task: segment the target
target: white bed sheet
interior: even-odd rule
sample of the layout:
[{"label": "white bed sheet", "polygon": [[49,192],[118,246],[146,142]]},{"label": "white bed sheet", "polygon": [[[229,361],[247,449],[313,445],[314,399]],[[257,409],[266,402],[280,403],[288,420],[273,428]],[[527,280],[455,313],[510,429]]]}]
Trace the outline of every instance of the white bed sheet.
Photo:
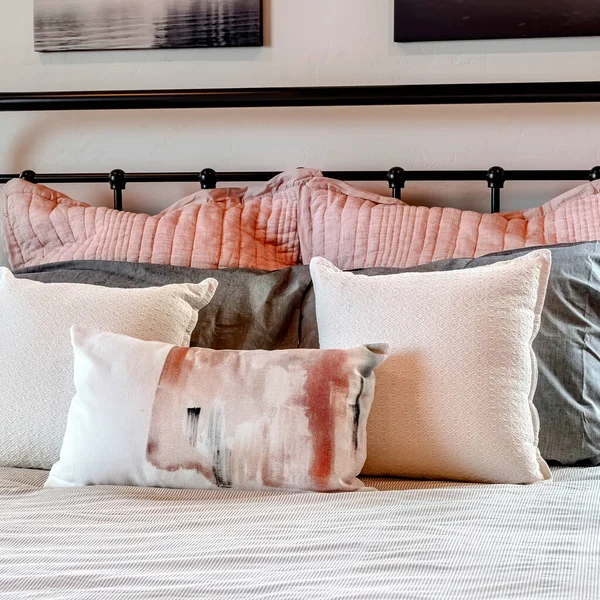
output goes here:
[{"label": "white bed sheet", "polygon": [[0,468],[0,598],[87,599],[153,599],[157,598],[234,599],[453,599],[600,600],[600,468],[554,470],[554,482],[527,486],[497,486],[370,480],[366,482],[389,491],[331,495],[275,493],[206,492],[114,487],[43,490],[44,472]]}]

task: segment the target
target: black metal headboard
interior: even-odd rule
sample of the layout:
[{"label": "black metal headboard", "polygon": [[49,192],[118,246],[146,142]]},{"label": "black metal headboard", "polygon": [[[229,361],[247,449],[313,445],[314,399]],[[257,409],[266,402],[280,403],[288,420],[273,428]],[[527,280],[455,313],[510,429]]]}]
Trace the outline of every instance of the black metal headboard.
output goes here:
[{"label": "black metal headboard", "polygon": [[[329,87],[265,88],[242,89],[69,92],[30,93],[0,93],[0,111],[54,111],[152,109],[330,106],[480,104],[600,102],[600,82],[550,82],[546,83],[516,83]],[[394,197],[399,199],[403,188],[409,181],[485,181],[491,191],[491,212],[500,212],[500,193],[506,181],[571,181],[600,179],[600,166],[584,170],[506,170],[495,166],[488,170],[410,171],[397,167],[384,171],[338,171],[324,172],[324,176],[351,181],[388,181]],[[211,168],[198,172],[162,173],[128,173],[115,169],[109,174],[86,173],[82,174],[37,174],[30,170],[17,174],[0,174],[0,184],[18,177],[34,182],[45,183],[109,183],[114,192],[114,207],[121,211],[123,191],[128,183],[165,182],[199,182],[203,189],[212,189],[220,182],[267,181],[278,172],[216,172]]]}]

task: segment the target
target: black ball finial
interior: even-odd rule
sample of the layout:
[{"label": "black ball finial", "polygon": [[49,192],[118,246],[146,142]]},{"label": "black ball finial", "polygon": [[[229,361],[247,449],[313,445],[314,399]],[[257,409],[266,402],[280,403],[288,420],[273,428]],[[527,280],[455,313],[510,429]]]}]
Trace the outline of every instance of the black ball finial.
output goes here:
[{"label": "black ball finial", "polygon": [[505,171],[502,167],[494,166],[488,170],[486,177],[487,182],[489,188],[503,188],[506,180],[505,175]]},{"label": "black ball finial", "polygon": [[200,174],[200,181],[202,189],[215,189],[217,186],[217,174],[215,170],[208,168],[203,170]]},{"label": "black ball finial", "polygon": [[405,186],[406,181],[406,177],[405,170],[400,167],[393,167],[388,171],[387,175],[387,179],[394,198],[400,200],[402,194],[402,190]]},{"label": "black ball finial", "polygon": [[19,178],[23,180],[27,181],[31,183],[36,183],[36,177],[37,177],[36,173],[32,170],[25,170],[20,174]]},{"label": "black ball finial", "polygon": [[591,169],[589,179],[590,177],[590,181],[600,180],[600,166],[597,166]]},{"label": "black ball finial", "polygon": [[109,175],[109,180],[110,186],[112,190],[119,189],[123,190],[126,186],[126,175],[124,171],[119,169],[114,169]]},{"label": "black ball finial", "polygon": [[389,184],[391,189],[400,188],[404,188],[406,181],[405,174],[405,170],[400,167],[393,167],[388,171],[387,178]]},{"label": "black ball finial", "polygon": [[406,177],[405,170],[400,167],[394,167],[389,170],[387,174],[387,178],[389,185],[390,189],[392,189],[392,194],[395,199],[401,199],[402,190],[405,186],[406,181]]}]

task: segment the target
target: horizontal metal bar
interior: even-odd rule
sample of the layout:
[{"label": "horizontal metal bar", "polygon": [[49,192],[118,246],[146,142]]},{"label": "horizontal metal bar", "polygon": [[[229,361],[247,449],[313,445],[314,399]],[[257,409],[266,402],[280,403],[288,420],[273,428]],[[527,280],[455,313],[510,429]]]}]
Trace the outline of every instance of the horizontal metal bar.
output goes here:
[{"label": "horizontal metal bar", "polygon": [[[274,171],[270,172],[216,172],[217,181],[226,182],[238,182],[267,181],[280,174],[282,171]],[[324,171],[323,176],[331,178],[352,181],[385,181],[387,175],[387,171]]]},{"label": "horizontal metal bar", "polygon": [[[77,174],[64,173],[62,174],[36,174],[36,183],[108,183],[108,173],[102,174],[85,173]],[[18,174],[2,174],[0,177],[0,183],[5,183],[13,179],[17,179],[21,176]]]},{"label": "horizontal metal bar", "polygon": [[538,171],[516,170],[509,170],[505,171],[505,180],[520,181],[545,181],[560,180],[565,181],[588,180],[590,179],[591,170],[544,170]]},{"label": "horizontal metal bar", "polygon": [[0,111],[106,110],[125,109],[159,109],[322,106],[490,104],[519,103],[555,103],[600,102],[600,80],[577,82],[499,83],[464,84],[366,86],[300,87],[164,90],[41,92],[0,94]]},{"label": "horizontal metal bar", "polygon": [[[589,180],[591,170],[508,170],[504,171],[505,181],[566,181]],[[442,170],[438,171],[405,171],[406,181],[475,181],[486,180],[488,175],[488,171],[445,171]]]},{"label": "horizontal metal bar", "polygon": [[216,180],[222,182],[241,182],[268,181],[282,172],[280,171],[274,171],[270,172],[216,172]]},{"label": "horizontal metal bar", "polygon": [[[508,170],[504,172],[505,181],[585,181],[590,179],[591,170]],[[448,170],[430,171],[416,170],[403,172],[406,181],[440,182],[449,181],[486,181],[489,172],[485,170]],[[167,172],[163,173],[125,173],[125,183],[199,182],[201,172]],[[38,183],[109,183],[109,173],[62,173],[60,174],[36,174],[34,180]],[[240,182],[267,181],[278,175],[280,171],[263,171],[259,172],[217,172],[216,177],[218,182]],[[389,171],[324,171],[323,175],[330,178],[351,181],[385,181]],[[0,174],[0,183],[6,183],[12,179],[19,178],[19,174]]]},{"label": "horizontal metal bar", "polygon": [[417,171],[405,171],[404,174],[406,181],[482,181],[486,180],[487,170],[476,171],[462,170]]},{"label": "horizontal metal bar", "polygon": [[[125,179],[126,183],[195,182],[199,181],[200,172],[180,172],[166,173],[127,173]],[[109,173],[81,173],[35,174],[35,183],[109,183]],[[5,183],[15,178],[19,178],[20,174],[7,174],[5,175],[0,175],[0,183]]]}]

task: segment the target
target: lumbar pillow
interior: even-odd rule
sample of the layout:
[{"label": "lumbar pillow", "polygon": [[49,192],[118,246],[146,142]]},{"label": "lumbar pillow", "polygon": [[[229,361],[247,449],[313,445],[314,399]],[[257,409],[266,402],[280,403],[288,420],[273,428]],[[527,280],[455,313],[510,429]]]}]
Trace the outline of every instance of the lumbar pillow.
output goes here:
[{"label": "lumbar pillow", "polygon": [[550,478],[551,474],[538,449],[538,418],[532,400],[536,385],[537,369],[532,342],[538,332],[551,260],[548,250],[540,250],[514,260],[464,271],[404,274],[368,277],[342,272],[323,258],[312,259],[311,268],[315,291],[320,344],[322,348],[343,348],[378,340],[390,343],[390,358],[378,372],[378,383],[368,431],[368,457],[364,470],[366,474],[503,483],[530,483]]},{"label": "lumbar pillow", "polygon": [[351,491],[364,487],[356,477],[363,467],[366,451],[366,424],[373,397],[375,368],[387,357],[387,346],[379,345],[343,350],[227,351],[179,347],[76,327],[71,331],[75,357],[75,381],[77,392],[70,409],[60,460],[52,469],[46,487],[57,487],[106,484],[208,489],[219,488],[254,489],[279,488],[312,491]]},{"label": "lumbar pillow", "polygon": [[200,284],[184,284],[133,290],[112,289],[82,284],[47,284],[15,278],[7,268],[0,270],[0,305],[3,309],[0,324],[0,466],[48,469],[58,460],[70,403],[75,391],[73,380],[73,355],[70,339],[70,329],[73,324],[87,325],[150,340],[187,345],[198,319],[198,311],[210,302],[218,283],[209,278]]}]

